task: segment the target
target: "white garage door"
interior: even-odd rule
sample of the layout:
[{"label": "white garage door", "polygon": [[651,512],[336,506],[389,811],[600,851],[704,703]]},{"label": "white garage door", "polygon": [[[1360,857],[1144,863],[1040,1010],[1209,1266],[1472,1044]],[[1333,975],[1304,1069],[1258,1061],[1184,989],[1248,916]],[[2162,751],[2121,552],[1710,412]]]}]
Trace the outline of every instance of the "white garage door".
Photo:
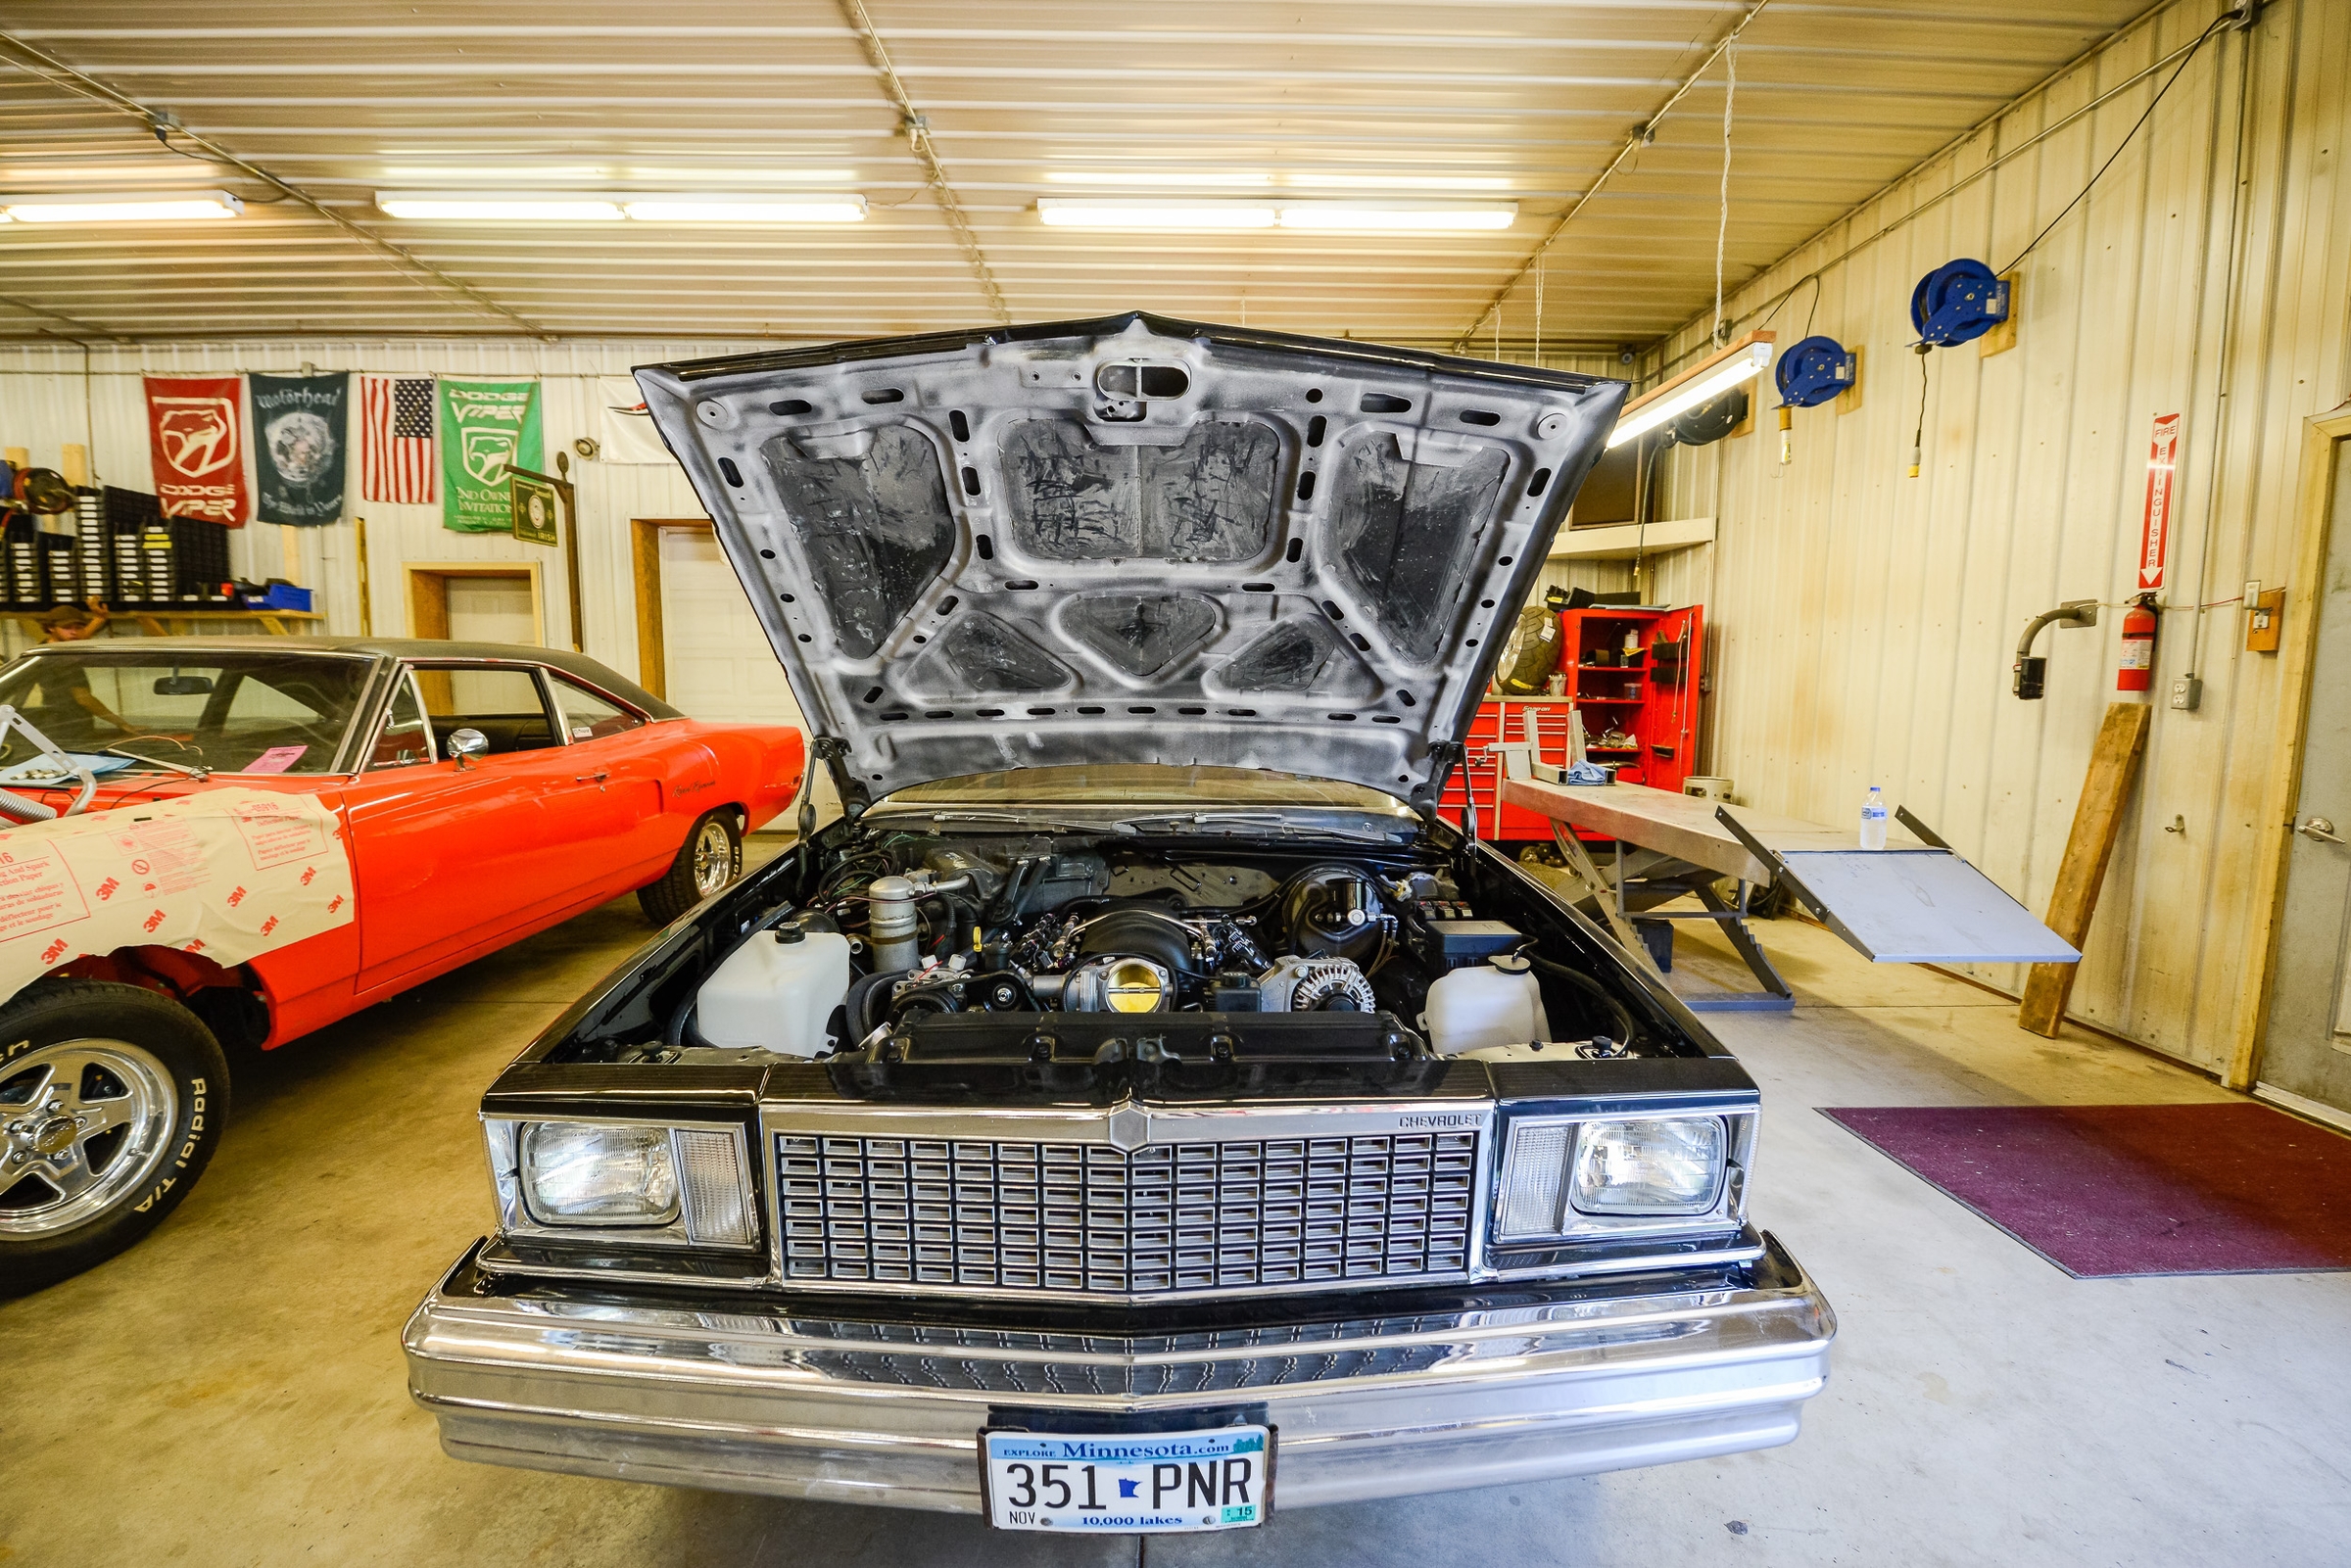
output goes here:
[{"label": "white garage door", "polygon": [[[806,725],[777,659],[713,534],[705,528],[665,528],[660,531],[660,573],[666,694],[670,703],[696,718],[712,721],[792,725],[806,733]],[[819,772],[819,817],[828,822],[839,814],[838,797],[829,778]]]}]

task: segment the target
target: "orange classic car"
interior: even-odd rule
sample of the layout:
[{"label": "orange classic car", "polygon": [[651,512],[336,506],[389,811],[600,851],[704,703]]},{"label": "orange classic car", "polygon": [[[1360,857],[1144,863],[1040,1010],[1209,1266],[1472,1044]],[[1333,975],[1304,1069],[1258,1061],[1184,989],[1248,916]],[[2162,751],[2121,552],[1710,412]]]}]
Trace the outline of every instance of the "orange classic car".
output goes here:
[{"label": "orange classic car", "polygon": [[656,926],[673,922],[741,874],[743,834],[771,821],[800,794],[806,751],[796,729],[696,722],[591,658],[542,648],[428,641],[266,638],[89,641],[34,649],[0,672],[0,1296],[61,1280],[122,1250],[166,1218],[208,1164],[229,1111],[228,1052],[272,1048],[631,890]]}]

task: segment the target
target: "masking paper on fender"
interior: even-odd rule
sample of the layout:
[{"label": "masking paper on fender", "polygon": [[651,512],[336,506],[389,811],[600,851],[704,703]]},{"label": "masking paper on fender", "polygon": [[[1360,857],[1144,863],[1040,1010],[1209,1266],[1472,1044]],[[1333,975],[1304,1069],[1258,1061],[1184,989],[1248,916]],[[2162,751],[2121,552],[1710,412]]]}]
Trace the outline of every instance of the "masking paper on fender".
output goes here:
[{"label": "masking paper on fender", "polygon": [[337,815],[316,797],[230,787],[0,831],[0,998],[75,957],[139,946],[168,946],[230,966],[352,922],[355,916],[351,864]]}]

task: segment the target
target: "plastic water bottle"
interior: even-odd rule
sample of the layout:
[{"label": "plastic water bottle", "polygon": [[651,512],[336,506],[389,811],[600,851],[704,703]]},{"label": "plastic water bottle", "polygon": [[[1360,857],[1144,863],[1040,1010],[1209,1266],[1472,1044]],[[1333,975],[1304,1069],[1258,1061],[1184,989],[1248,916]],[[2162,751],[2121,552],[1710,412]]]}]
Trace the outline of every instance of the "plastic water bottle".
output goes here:
[{"label": "plastic water bottle", "polygon": [[1888,813],[1881,787],[1873,784],[1860,812],[1859,844],[1863,850],[1885,850],[1888,838]]}]

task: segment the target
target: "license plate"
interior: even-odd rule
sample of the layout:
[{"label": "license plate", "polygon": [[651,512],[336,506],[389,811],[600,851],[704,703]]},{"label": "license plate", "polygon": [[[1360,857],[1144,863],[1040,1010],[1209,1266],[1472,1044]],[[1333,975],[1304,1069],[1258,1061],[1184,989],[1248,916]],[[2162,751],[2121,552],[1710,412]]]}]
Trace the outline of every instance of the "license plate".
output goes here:
[{"label": "license plate", "polygon": [[996,1528],[1080,1533],[1192,1533],[1255,1527],[1264,1523],[1271,1507],[1273,1430],[1266,1426],[1226,1426],[1204,1431],[1091,1436],[990,1429],[982,1433],[982,1462],[990,1524]]}]

